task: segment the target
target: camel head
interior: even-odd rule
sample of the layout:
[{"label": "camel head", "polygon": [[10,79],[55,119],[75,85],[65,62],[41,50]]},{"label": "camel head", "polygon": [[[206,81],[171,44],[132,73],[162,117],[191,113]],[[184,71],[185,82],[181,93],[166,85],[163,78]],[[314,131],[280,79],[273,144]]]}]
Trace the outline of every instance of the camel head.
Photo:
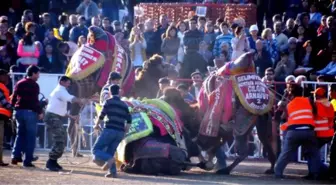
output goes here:
[{"label": "camel head", "polygon": [[255,73],[255,67],[253,59],[254,52],[252,51],[245,53],[238,58],[234,61],[227,63],[222,67],[218,70],[217,74],[221,76],[230,75],[235,75],[243,73]]}]

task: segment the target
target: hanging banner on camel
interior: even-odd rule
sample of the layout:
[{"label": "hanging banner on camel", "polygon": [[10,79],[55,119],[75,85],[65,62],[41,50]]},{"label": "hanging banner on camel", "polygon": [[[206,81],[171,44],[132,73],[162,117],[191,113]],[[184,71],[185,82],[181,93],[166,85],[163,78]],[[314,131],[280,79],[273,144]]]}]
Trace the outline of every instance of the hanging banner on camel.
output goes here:
[{"label": "hanging banner on camel", "polygon": [[85,78],[94,72],[98,69],[104,64],[105,58],[103,54],[95,49],[87,45],[84,45],[75,52],[71,59],[67,69],[66,72],[66,76],[67,76],[75,80],[80,80]]},{"label": "hanging banner on camel", "polygon": [[272,93],[270,92],[265,83],[262,82],[260,77],[258,75],[251,73],[245,73],[247,74],[243,74],[232,76],[233,86],[236,93],[240,101],[245,108],[250,112],[257,115],[262,115],[270,111],[272,107],[274,101],[274,97]]}]

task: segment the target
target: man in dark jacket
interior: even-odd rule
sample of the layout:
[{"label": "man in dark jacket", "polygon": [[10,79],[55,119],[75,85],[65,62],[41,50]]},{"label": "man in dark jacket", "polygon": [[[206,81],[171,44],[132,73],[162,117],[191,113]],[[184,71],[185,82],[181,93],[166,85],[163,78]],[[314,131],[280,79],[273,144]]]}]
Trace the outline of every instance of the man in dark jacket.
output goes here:
[{"label": "man in dark jacket", "polygon": [[181,68],[180,72],[181,78],[190,78],[191,74],[197,70],[199,70],[204,75],[207,71],[207,63],[203,57],[198,53],[199,47],[200,42],[203,40],[204,34],[198,30],[197,29],[197,19],[194,18],[189,20],[189,26],[190,30],[186,32],[183,41],[185,49],[185,54]]}]

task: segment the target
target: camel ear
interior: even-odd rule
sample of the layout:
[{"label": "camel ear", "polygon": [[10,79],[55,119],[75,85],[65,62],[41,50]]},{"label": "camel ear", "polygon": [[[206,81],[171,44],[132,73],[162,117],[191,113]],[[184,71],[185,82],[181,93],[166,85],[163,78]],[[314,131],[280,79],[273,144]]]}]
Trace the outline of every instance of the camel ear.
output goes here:
[{"label": "camel ear", "polygon": [[253,49],[252,49],[245,54],[248,56],[253,56],[256,51]]}]

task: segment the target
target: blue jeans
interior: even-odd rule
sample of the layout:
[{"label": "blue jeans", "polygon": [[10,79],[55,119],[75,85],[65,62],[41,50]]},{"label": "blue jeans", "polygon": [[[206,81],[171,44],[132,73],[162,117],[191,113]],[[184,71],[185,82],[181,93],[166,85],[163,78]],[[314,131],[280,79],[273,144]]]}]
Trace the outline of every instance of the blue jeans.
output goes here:
[{"label": "blue jeans", "polygon": [[25,158],[23,162],[24,165],[32,163],[35,146],[36,140],[37,126],[38,116],[37,118],[37,113],[32,111],[33,110],[18,110],[14,113],[17,124],[17,133],[12,154],[12,158],[18,158],[18,159],[22,158],[22,153],[25,153]]},{"label": "blue jeans", "polygon": [[217,161],[216,166],[216,170],[220,170],[225,168],[227,167],[226,160],[226,156],[223,145],[217,150],[216,155]]},{"label": "blue jeans", "polygon": [[[119,144],[122,140],[124,136],[125,132],[112,129],[107,129],[105,128],[97,139],[93,147],[92,152],[94,157],[92,158],[95,160],[99,160],[107,162],[109,160],[113,157],[116,150]],[[115,163],[114,162],[110,169],[110,173],[115,174],[117,173],[117,171]]]},{"label": "blue jeans", "polygon": [[320,158],[317,141],[314,130],[288,130],[285,135],[284,138],[283,143],[283,147],[274,169],[276,177],[277,176],[282,176],[285,168],[290,161],[291,161],[293,153],[296,151],[298,147],[302,145],[306,149],[307,153],[309,156],[310,163],[311,165],[309,173],[315,175],[317,175],[319,171],[320,165]]}]

